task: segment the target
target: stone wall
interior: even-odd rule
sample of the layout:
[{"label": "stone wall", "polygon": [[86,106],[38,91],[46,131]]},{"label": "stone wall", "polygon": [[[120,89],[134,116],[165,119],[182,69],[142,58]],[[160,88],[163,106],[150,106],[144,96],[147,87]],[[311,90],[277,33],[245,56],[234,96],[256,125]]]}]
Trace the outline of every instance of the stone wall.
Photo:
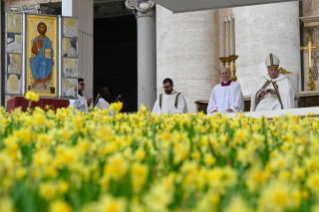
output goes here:
[{"label": "stone wall", "polygon": [[239,56],[237,63],[237,70],[238,82],[240,83],[244,95],[250,95],[254,88],[256,87],[261,76],[267,74],[267,69],[264,62],[267,56],[272,53],[279,57],[281,62],[279,66],[291,72],[301,74],[300,49],[299,7],[299,2],[291,2],[287,3],[280,3],[256,6],[233,8],[236,21],[236,52]]},{"label": "stone wall", "polygon": [[189,112],[196,112],[195,101],[199,99],[208,99],[212,89],[219,81],[218,73],[219,67],[219,25],[218,12],[217,10],[179,14],[174,14],[161,6],[157,6],[157,96],[163,92],[163,87],[162,82],[164,78],[169,77],[173,79],[175,88],[178,92],[182,92],[187,102]]}]

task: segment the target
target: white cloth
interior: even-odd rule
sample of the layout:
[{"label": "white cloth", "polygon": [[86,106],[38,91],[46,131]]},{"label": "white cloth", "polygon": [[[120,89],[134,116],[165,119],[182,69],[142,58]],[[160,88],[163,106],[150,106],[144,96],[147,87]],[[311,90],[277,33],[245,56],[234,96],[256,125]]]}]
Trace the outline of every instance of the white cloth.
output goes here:
[{"label": "white cloth", "polygon": [[178,97],[177,104],[177,109],[175,106],[175,100],[178,93],[174,90],[170,93],[172,94],[168,94],[164,93],[162,96],[162,104],[160,108],[159,100],[160,102],[159,97],[156,101],[153,108],[152,113],[157,113],[158,115],[163,114],[169,114],[186,113],[189,111],[188,110],[186,102],[182,94],[181,93]]},{"label": "white cloth", "polygon": [[[267,93],[264,97],[264,98],[257,106],[255,111],[275,110],[279,110],[281,109],[281,105],[277,95],[273,95],[269,93]],[[265,90],[270,89],[275,90],[275,89],[272,83],[270,83],[265,89]],[[258,94],[260,93],[259,91]]]},{"label": "white cloth", "polygon": [[[258,107],[259,112],[261,110],[271,110],[278,109],[278,104],[279,101],[280,106],[280,110],[281,108],[281,103],[283,108],[284,109],[295,108],[295,99],[299,98],[298,94],[295,91],[288,78],[288,76],[280,74],[279,74],[277,78],[275,79],[271,79],[269,75],[267,75],[263,76],[257,87],[251,95],[251,111],[255,111]],[[256,99],[263,86],[265,85],[267,81],[270,81],[270,83],[272,87],[270,88],[273,88],[272,82],[275,82],[277,84],[279,92],[279,96],[275,95],[275,97],[268,96],[271,94],[268,94],[263,98],[260,101],[258,105],[256,105],[257,103],[257,99]],[[276,98],[278,101],[276,103]]]},{"label": "white cloth", "polygon": [[87,103],[86,98],[82,96],[79,94],[77,95],[78,99],[74,100],[69,100],[70,104],[73,108],[74,110],[77,109],[78,111],[85,112],[85,114],[88,110],[88,106]]},{"label": "white cloth", "polygon": [[221,86],[221,84],[216,85],[212,90],[209,102],[207,109],[207,114],[211,114],[212,111],[216,110],[222,113],[226,113],[226,110],[230,108],[231,109],[235,112],[244,111],[244,101],[240,85],[239,84],[235,82],[230,82],[232,83],[228,86]]},{"label": "white cloth", "polygon": [[106,100],[101,97],[100,97],[98,101],[95,106],[95,107],[100,109],[101,110],[105,109],[104,108],[108,109],[110,106],[110,105]]}]

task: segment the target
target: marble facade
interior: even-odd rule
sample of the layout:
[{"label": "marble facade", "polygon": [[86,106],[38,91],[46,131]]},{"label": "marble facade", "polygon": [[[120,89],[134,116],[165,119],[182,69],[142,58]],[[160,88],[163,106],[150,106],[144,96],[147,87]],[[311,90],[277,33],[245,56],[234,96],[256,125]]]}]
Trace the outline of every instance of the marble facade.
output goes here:
[{"label": "marble facade", "polygon": [[[218,71],[222,65],[218,59],[222,52],[222,23],[223,19],[234,14],[236,22],[236,54],[240,56],[236,62],[238,81],[241,85],[244,95],[248,96],[259,81],[261,75],[266,74],[266,68],[263,61],[270,52],[276,55],[282,60],[280,66],[293,73],[304,74],[300,79],[304,79],[303,83],[306,87],[308,80],[308,56],[306,51],[300,52],[300,46],[306,45],[307,37],[312,37],[315,45],[319,45],[319,0],[308,0],[300,2],[281,3],[244,7],[176,14],[158,5],[154,6],[150,0],[126,0],[128,9],[133,10],[138,22],[138,74],[138,103],[147,104],[151,109],[157,96],[163,91],[162,82],[164,78],[171,77],[174,81],[176,90],[183,93],[187,101],[189,112],[196,112],[194,101],[208,99],[213,87],[220,82]],[[94,0],[52,0],[51,2],[61,2],[71,8],[62,7],[63,15],[79,16],[79,76],[85,78],[87,84],[85,96],[92,96],[93,92],[93,13]],[[48,0],[4,0],[4,10],[15,9],[25,5],[37,3],[48,3]],[[313,68],[319,72],[319,49],[314,52]],[[319,74],[315,74],[317,87],[319,90]],[[300,33],[299,17],[303,24],[302,33]],[[44,11],[44,7],[38,7],[37,10]],[[143,10],[151,4],[151,9]]]}]

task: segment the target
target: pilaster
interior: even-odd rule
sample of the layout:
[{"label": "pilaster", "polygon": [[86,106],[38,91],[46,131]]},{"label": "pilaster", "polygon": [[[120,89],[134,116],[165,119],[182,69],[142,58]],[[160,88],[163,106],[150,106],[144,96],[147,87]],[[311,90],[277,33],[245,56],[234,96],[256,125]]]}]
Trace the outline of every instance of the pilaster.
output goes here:
[{"label": "pilaster", "polygon": [[[302,1],[301,5],[302,13],[302,17],[299,18],[303,22],[302,35],[301,46],[305,46],[308,44],[308,40],[310,37],[314,46],[319,46],[319,0],[308,0],[306,1]],[[316,90],[319,90],[319,49],[314,49],[312,53],[312,73],[313,79],[316,84]],[[309,79],[309,56],[308,51],[303,51],[302,54],[303,60],[304,80],[304,90],[306,90]]]},{"label": "pilaster", "polygon": [[78,49],[79,47],[78,54],[78,77],[84,78],[86,86],[84,92],[84,97],[93,97],[93,76],[94,72],[93,67],[93,37],[94,39],[93,30],[93,0],[62,0],[62,16],[73,16],[78,17]]}]

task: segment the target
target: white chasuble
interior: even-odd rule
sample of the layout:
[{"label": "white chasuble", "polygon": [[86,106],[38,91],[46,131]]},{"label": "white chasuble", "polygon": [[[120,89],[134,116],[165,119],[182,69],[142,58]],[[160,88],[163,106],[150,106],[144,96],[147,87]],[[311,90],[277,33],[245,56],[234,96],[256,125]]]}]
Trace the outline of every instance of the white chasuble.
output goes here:
[{"label": "white chasuble", "polygon": [[216,110],[222,113],[227,113],[226,110],[228,109],[232,109],[234,113],[235,112],[244,111],[244,101],[240,85],[235,82],[229,81],[226,83],[222,83],[215,86],[212,91],[211,94],[208,105],[207,110],[207,115],[212,114],[212,111]]},{"label": "white chasuble", "polygon": [[86,113],[88,111],[88,107],[87,103],[86,98],[82,96],[79,94],[77,95],[78,99],[74,100],[69,100],[70,104],[70,106],[72,106],[74,110],[77,109],[78,111]]},{"label": "white chasuble", "polygon": [[103,108],[109,109],[110,105],[106,100],[101,97],[100,97],[98,101],[95,106],[95,107],[100,109],[101,110],[105,109]]},{"label": "white chasuble", "polygon": [[[288,78],[289,77],[285,75],[279,74],[276,79],[271,79],[269,75],[263,76],[257,87],[251,95],[251,111],[273,110],[295,108],[295,101],[298,97],[298,95],[295,91]],[[274,89],[277,93],[273,95],[268,93],[262,98],[258,98],[259,94],[263,89],[267,90],[268,89]]]},{"label": "white chasuble", "polygon": [[160,95],[158,99],[156,101],[153,108],[152,113],[157,113],[158,115],[163,114],[173,114],[184,113],[188,113],[188,110],[186,102],[182,94],[177,92],[174,89],[170,94],[166,94],[166,93]]}]

